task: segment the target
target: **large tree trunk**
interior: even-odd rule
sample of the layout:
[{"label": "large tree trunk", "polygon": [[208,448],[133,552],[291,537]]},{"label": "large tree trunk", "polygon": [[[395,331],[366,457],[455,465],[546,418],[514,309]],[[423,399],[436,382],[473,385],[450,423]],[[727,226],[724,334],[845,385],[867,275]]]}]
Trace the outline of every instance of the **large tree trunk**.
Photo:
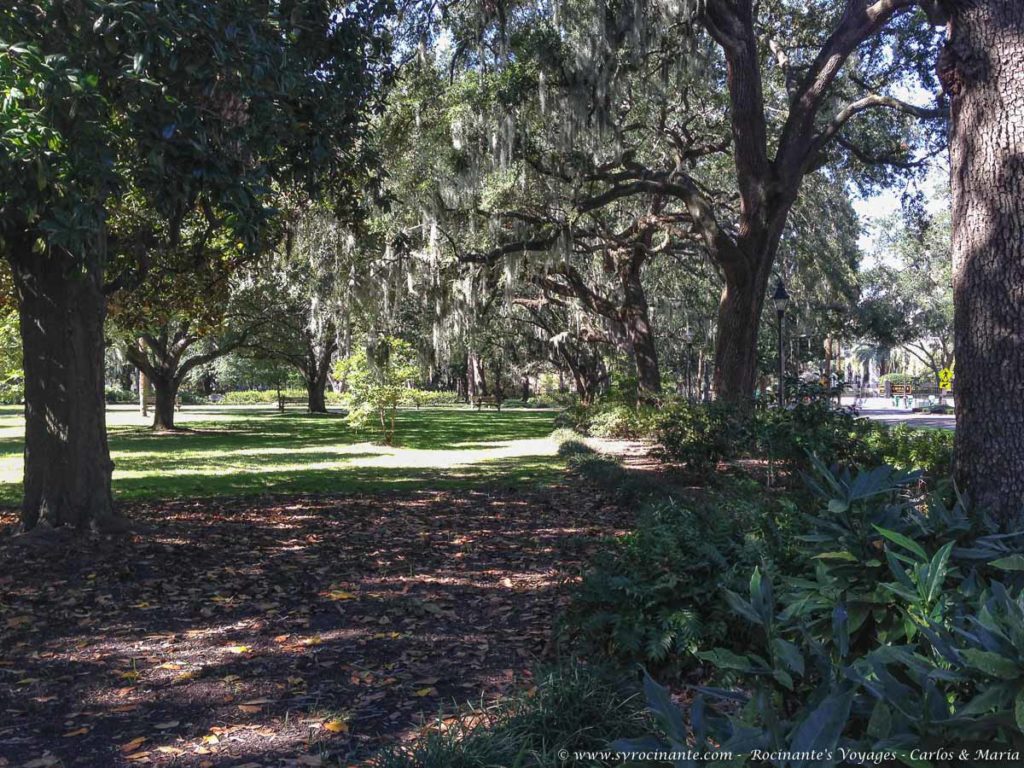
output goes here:
[{"label": "large tree trunk", "polygon": [[767,277],[761,279],[749,274],[745,279],[728,281],[721,298],[718,316],[714,374],[714,389],[717,398],[728,402],[739,403],[750,401],[755,390],[757,375],[757,338],[765,293]]},{"label": "large tree trunk", "polygon": [[956,472],[961,485],[981,508],[987,508],[1005,527],[1019,526],[1024,505],[1024,259],[1024,4],[1017,0],[950,0],[946,5],[949,12],[951,37],[940,61],[940,74],[952,100],[951,166],[953,197],[953,237],[956,367]]},{"label": "large tree trunk", "polygon": [[320,375],[315,376],[306,379],[306,383],[309,412],[321,414],[327,413],[326,401],[325,394],[327,382],[326,370]]},{"label": "large tree trunk", "polygon": [[104,323],[106,307],[102,286],[103,259],[92,255],[81,272],[62,254],[33,255],[28,240],[12,249],[11,266],[18,297],[24,355],[25,405],[24,492],[21,521],[25,530],[41,525],[104,528],[115,522],[111,490],[112,463],[109,454],[105,425],[104,374]]},{"label": "large tree trunk", "polygon": [[175,422],[175,407],[180,381],[175,377],[156,376],[152,380],[154,395],[154,412],[153,429],[159,431],[171,431],[176,429]]}]

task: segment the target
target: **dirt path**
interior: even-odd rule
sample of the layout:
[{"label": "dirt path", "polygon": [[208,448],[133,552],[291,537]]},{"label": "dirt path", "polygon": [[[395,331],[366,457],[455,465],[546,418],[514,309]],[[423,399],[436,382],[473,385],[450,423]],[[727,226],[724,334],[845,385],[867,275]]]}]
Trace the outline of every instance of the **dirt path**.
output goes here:
[{"label": "dirt path", "polygon": [[200,502],[136,505],[129,514],[151,526],[147,532],[122,541],[63,539],[56,549],[26,545],[24,539],[3,537],[0,546],[0,766],[120,766],[124,765],[231,766],[346,765],[356,763],[386,742],[406,737],[425,719],[463,702],[492,697],[522,680],[551,647],[553,618],[565,596],[565,586],[597,539],[623,525],[625,514],[600,492],[576,482],[536,492],[432,492],[389,497],[301,498],[263,502]]}]

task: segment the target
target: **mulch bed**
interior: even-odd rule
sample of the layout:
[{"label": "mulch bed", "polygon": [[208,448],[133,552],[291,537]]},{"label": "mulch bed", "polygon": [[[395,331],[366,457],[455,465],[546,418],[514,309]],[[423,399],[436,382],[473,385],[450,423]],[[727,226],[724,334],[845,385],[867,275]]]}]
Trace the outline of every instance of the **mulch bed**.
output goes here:
[{"label": "mulch bed", "polygon": [[[552,652],[554,620],[566,596],[565,583],[576,576],[596,541],[624,525],[629,515],[601,492],[575,484],[527,492],[505,489],[336,498],[316,497],[140,504],[125,508],[145,531],[120,540],[58,535],[49,540],[0,536],[0,766],[309,766],[358,764],[382,745],[409,738],[440,712],[487,700],[529,682],[530,669]],[[14,523],[10,512],[0,514],[0,523]]]}]

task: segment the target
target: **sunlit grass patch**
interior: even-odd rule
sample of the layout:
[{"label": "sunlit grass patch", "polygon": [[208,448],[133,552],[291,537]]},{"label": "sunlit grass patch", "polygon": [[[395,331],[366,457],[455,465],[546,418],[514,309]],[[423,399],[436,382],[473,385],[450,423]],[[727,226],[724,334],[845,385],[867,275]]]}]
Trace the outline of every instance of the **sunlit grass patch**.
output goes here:
[{"label": "sunlit grass patch", "polygon": [[[152,434],[134,408],[119,407],[108,410],[111,456],[115,463],[114,490],[118,499],[133,500],[192,497],[242,496],[273,493],[339,493],[436,488],[469,487],[487,483],[538,484],[553,480],[563,465],[550,435],[554,414],[539,411],[479,412],[469,409],[428,409],[401,411],[395,447],[372,443],[372,435],[351,430],[336,414],[309,416],[296,410],[281,415],[272,409],[247,407],[203,407],[185,410],[178,419],[184,430],[176,434]],[[17,504],[21,489],[23,430],[20,408],[1,408],[0,413],[0,504]]]}]

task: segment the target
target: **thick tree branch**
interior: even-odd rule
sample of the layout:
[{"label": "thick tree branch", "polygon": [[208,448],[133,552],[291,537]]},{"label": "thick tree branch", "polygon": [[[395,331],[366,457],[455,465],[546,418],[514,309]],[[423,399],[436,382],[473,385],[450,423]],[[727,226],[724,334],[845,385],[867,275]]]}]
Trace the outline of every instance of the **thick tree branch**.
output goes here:
[{"label": "thick tree branch", "polygon": [[803,173],[812,154],[816,118],[831,87],[851,54],[866,40],[877,32],[896,14],[914,8],[919,0],[847,0],[847,6],[838,24],[824,44],[796,92],[783,131],[775,163],[780,184],[794,184]]},{"label": "thick tree branch", "polygon": [[817,152],[844,127],[847,122],[858,114],[871,109],[880,108],[891,109],[923,119],[937,119],[946,117],[946,110],[938,107],[932,108],[915,105],[893,97],[874,94],[870,94],[848,105],[835,116],[826,127],[814,139],[812,153]]}]

